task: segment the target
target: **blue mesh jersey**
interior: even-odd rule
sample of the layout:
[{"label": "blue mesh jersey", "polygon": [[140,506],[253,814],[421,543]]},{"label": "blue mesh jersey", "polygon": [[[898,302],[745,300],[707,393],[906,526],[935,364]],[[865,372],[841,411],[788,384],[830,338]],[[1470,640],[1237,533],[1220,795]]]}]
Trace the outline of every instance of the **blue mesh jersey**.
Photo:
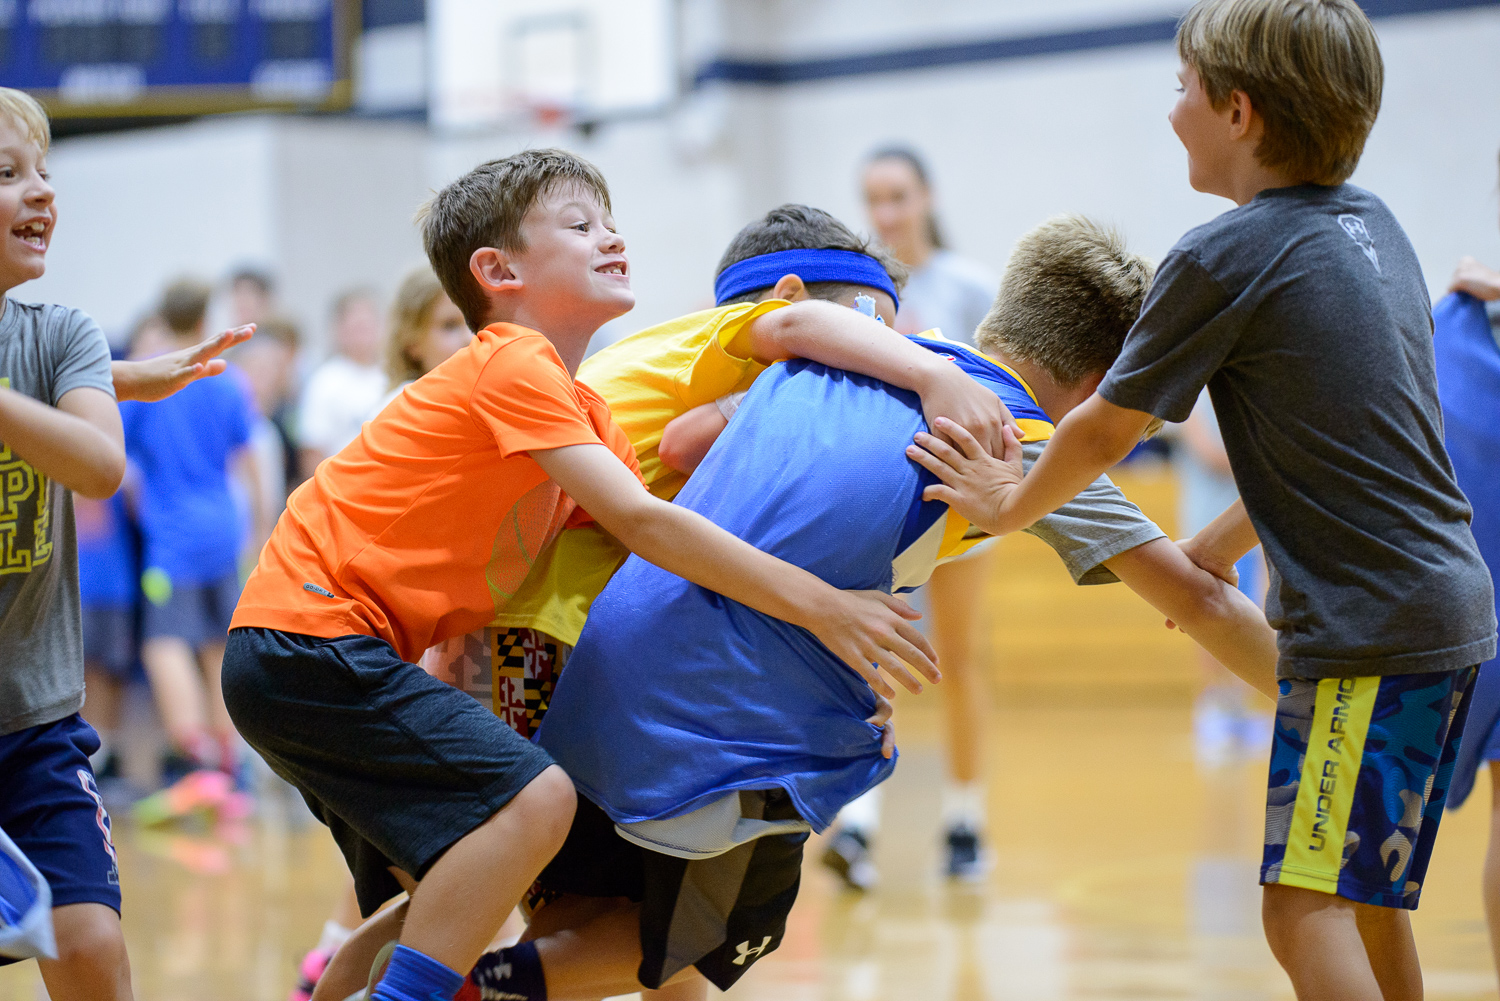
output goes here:
[{"label": "blue mesh jersey", "polygon": [[[864,720],[874,712],[875,697],[864,681],[805,630],[750,609],[631,556],[599,597],[555,690],[538,739],[587,795],[619,823],[674,817],[736,789],[784,787],[804,819],[821,832],[843,805],[887,777],[895,763],[880,756],[880,732]],[[758,378],[728,427],[675,500],[762,550],[810,571],[837,588],[904,591],[922,584],[937,564],[983,539],[944,504],[920,499],[932,476],[904,456],[904,448],[925,425],[918,396],[872,379],[804,361],[775,365]],[[1030,439],[1048,437],[1053,427],[1019,378],[1008,370],[949,341],[913,340],[945,355],[1003,399]]]}]

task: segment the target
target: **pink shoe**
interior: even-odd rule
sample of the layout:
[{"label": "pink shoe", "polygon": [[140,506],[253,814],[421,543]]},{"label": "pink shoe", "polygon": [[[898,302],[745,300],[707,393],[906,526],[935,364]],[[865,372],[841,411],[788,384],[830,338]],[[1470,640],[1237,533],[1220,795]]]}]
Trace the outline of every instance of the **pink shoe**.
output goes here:
[{"label": "pink shoe", "polygon": [[313,949],[305,955],[299,967],[299,980],[297,985],[289,995],[288,1001],[309,1001],[318,981],[326,970],[333,957],[333,952],[317,949]]}]

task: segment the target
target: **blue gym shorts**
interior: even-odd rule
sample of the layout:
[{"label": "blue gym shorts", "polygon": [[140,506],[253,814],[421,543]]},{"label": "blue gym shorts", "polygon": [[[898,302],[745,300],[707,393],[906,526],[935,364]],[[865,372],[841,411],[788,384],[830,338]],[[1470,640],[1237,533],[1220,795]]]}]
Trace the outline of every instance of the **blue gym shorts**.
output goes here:
[{"label": "blue gym shorts", "polygon": [[148,599],[143,604],[142,634],[144,639],[165,638],[179,638],[195,649],[226,642],[228,632],[242,589],[237,573],[231,572],[220,579],[198,584],[174,584],[160,601]]},{"label": "blue gym shorts", "polygon": [[520,736],[476,699],[404,661],[385,640],[363,635],[322,638],[250,626],[231,630],[221,673],[225,703],[237,730],[277,774],[297,788],[316,817],[328,826],[353,875],[362,912],[366,917],[402,889],[389,869],[392,865],[419,880],[442,853],[501,809],[553,761],[546,751]]},{"label": "blue gym shorts", "polygon": [[118,913],[121,908],[119,873],[109,816],[102,801],[88,757],[100,748],[98,734],[77,713],[60,720],[0,736],[0,826],[45,877],[51,889],[53,907],[84,903],[104,904]]},{"label": "blue gym shorts", "polygon": [[1415,910],[1440,823],[1477,672],[1473,667],[1456,671],[1371,677],[1281,680],[1270,763],[1262,883],[1295,886],[1337,895],[1362,903]]}]

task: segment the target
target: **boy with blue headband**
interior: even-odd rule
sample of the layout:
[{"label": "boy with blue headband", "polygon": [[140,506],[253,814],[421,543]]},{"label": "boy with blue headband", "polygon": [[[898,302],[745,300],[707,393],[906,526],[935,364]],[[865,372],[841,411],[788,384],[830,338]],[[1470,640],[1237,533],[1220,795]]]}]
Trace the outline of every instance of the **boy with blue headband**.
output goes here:
[{"label": "boy with blue headband", "polygon": [[[538,740],[568,770],[581,794],[569,840],[532,890],[534,940],[482,958],[472,977],[475,997],[561,1001],[666,987],[674,1000],[701,996],[703,977],[724,990],[779,944],[796,892],[807,831],[825,827],[842,805],[887,777],[894,765],[886,736],[866,722],[876,702],[866,688],[845,683],[829,655],[804,635],[631,558],[599,597],[540,728]],[[943,505],[921,499],[929,478],[901,452],[923,418],[913,395],[864,377],[800,360],[766,371],[676,500],[727,529],[844,586],[905,592],[986,536]],[[1060,417],[1088,395],[1113,358],[1150,285],[1151,267],[1107,231],[1077,217],[1052,221],[1024,238],[1011,262],[1004,290],[979,334],[990,357],[935,337],[911,341],[958,366],[975,383],[1007,403],[1035,458]],[[1269,627],[1250,601],[1195,566],[1106,479],[1100,478],[1078,502],[1036,527],[1079,583],[1125,582],[1264,691],[1271,691],[1274,646]]]}]

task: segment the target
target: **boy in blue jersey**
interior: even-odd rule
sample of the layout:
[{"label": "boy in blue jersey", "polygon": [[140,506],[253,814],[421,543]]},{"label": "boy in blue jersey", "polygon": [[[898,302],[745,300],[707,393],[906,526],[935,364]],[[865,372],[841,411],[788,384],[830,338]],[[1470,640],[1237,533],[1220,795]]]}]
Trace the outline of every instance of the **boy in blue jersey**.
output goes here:
[{"label": "boy in blue jersey", "polygon": [[1382,100],[1383,67],[1376,33],[1355,0],[1203,0],[1178,26],[1181,97],[1168,118],[1186,148],[1191,186],[1235,201],[1237,207],[1186,234],[1164,261],[1142,314],[1098,391],[1063,422],[1044,458],[1022,479],[1019,462],[998,462],[965,441],[961,453],[941,445],[920,461],[945,481],[931,491],[995,533],[1021,529],[1065,503],[1126,451],[1153,418],[1182,419],[1207,384],[1242,499],[1186,547],[1201,565],[1224,571],[1259,540],[1272,570],[1267,616],[1278,630],[1280,690],[1268,788],[1262,881],[1266,937],[1301,998],[1378,1001],[1421,998],[1422,978],[1407,911],[1417,906],[1464,724],[1476,666],[1496,652],[1493,586],[1469,526],[1471,512],[1444,447],[1427,288],[1414,249],[1389,209],[1377,196],[1348,184]]},{"label": "boy in blue jersey", "polygon": [[[571,989],[586,966],[593,997],[667,985],[690,990],[693,968],[723,990],[779,944],[798,885],[803,844],[810,829],[822,830],[844,804],[889,776],[895,760],[881,730],[866,722],[877,706],[870,690],[841,676],[836,659],[807,635],[630,559],[600,595],[554,692],[537,740],[567,769],[581,795],[573,832],[534,890],[533,943],[487,956],[473,974],[481,997],[538,999],[566,977]],[[938,563],[956,557],[986,537],[945,505],[921,497],[933,479],[902,456],[905,443],[924,423],[915,396],[876,381],[802,360],[774,366],[757,380],[675,502],[841,586],[899,592],[920,586]],[[1078,217],[1049,222],[1023,239],[1011,261],[1002,293],[979,335],[982,348],[1001,363],[953,342],[918,338],[917,343],[948,358],[1007,403],[1035,458],[1060,416],[1089,395],[1116,354],[1146,292],[1152,270],[1114,235]],[[1261,690],[1272,690],[1273,640],[1259,609],[1215,577],[1198,569],[1102,476],[1079,500],[1033,529],[1058,552],[1079,584],[1123,580]],[[652,685],[631,683],[644,664],[651,667]],[[627,898],[624,907],[599,898]]]},{"label": "boy in blue jersey", "polygon": [[[251,501],[256,536],[263,539],[263,506],[257,469],[247,445],[255,415],[247,391],[237,378],[201,381],[159,404],[126,403],[120,407],[128,458],[138,474],[138,509],[144,544],[142,583],[145,597],[141,653],[173,752],[166,769],[169,782],[200,769],[218,769],[233,775],[236,763],[235,732],[222,702],[219,675],[229,624],[240,593],[239,565],[247,530],[238,514],[230,482],[231,474],[242,478]],[[208,285],[184,278],[166,287],[158,310],[174,349],[200,338],[211,292]],[[141,804],[142,818],[156,819],[164,798]]]},{"label": "boy in blue jersey", "polygon": [[107,499],[75,498],[86,687],[90,696],[82,715],[98,733],[101,747],[91,758],[99,782],[119,778],[119,762],[115,740],[124,688],[137,661],[137,598],[139,591],[135,529],[122,491]]}]

